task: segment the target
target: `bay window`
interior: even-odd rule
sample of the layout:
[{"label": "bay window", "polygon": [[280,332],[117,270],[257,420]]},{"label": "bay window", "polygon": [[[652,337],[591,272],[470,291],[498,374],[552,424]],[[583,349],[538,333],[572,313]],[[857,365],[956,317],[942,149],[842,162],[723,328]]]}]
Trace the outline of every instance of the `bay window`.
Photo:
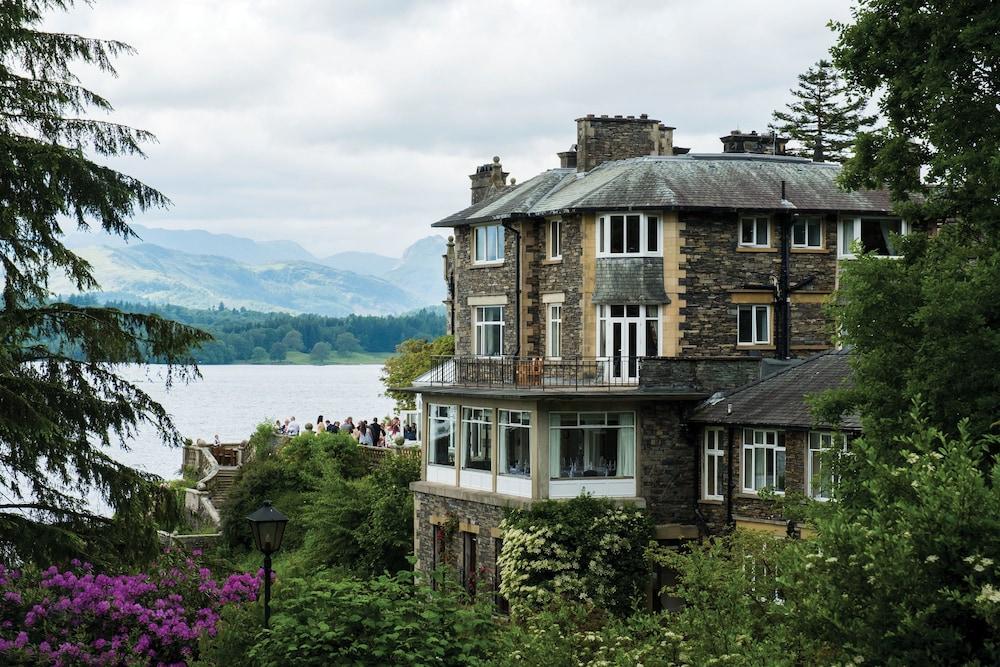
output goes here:
[{"label": "bay window", "polygon": [[461,464],[463,469],[486,471],[492,471],[491,442],[492,410],[485,408],[462,408],[462,416],[463,454]]},{"label": "bay window", "polygon": [[524,477],[530,477],[531,468],[530,455],[530,411],[499,410],[499,474]]},{"label": "bay window", "polygon": [[491,357],[503,355],[504,319],[504,306],[477,306],[475,310],[475,350],[477,356]]},{"label": "bay window", "polygon": [[641,213],[624,213],[620,214],[603,214],[597,217],[597,256],[602,257],[627,256],[661,256],[661,243],[660,216]]},{"label": "bay window", "polygon": [[895,234],[904,234],[908,232],[907,224],[899,218],[873,217],[859,217],[840,220],[839,256],[849,258],[855,256],[855,241],[860,247],[862,252],[871,252],[880,256],[898,256],[897,250],[893,244],[891,236]]},{"label": "bay window", "polygon": [[580,413],[551,413],[550,418],[549,449],[550,453],[550,477],[556,479],[601,477],[630,478],[635,476],[635,413],[584,412]]},{"label": "bay window", "polygon": [[504,229],[502,225],[494,224],[492,225],[481,225],[473,227],[474,239],[473,243],[474,249],[474,263],[496,263],[504,261]]},{"label": "bay window", "polygon": [[822,236],[822,218],[818,216],[796,216],[792,225],[792,247],[806,249],[818,249],[823,247]]},{"label": "bay window", "polygon": [[770,488],[779,493],[783,493],[785,488],[785,457],[784,434],[776,430],[743,429],[743,462],[743,492],[755,493],[765,488]]},{"label": "bay window", "polygon": [[721,500],[724,494],[723,479],[723,430],[718,428],[706,428],[704,432],[703,467],[703,498],[714,500]]},{"label": "bay window", "polygon": [[739,223],[739,245],[745,247],[770,247],[770,218],[767,216],[741,216]]},{"label": "bay window", "polygon": [[739,305],[737,311],[737,317],[738,345],[765,345],[770,343],[771,324],[771,305]]}]

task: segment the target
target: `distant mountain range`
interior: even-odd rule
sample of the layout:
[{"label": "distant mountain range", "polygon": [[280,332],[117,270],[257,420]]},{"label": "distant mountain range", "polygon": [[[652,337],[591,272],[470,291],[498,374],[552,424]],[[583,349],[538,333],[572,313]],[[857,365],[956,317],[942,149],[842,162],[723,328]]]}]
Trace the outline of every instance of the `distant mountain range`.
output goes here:
[{"label": "distant mountain range", "polygon": [[[395,314],[431,305],[439,305],[446,295],[441,270],[441,257],[445,248],[445,238],[438,236],[425,237],[407,248],[400,259],[371,253],[346,252],[319,259],[294,241],[257,241],[242,237],[196,230],[167,230],[134,225],[141,239],[126,243],[120,239],[91,233],[72,232],[65,236],[66,244],[92,264],[101,289],[93,294],[102,299],[174,304],[194,308],[214,307],[223,301],[227,307],[336,316],[351,314]],[[60,279],[52,281],[49,289],[58,294],[76,293],[70,282]]]}]

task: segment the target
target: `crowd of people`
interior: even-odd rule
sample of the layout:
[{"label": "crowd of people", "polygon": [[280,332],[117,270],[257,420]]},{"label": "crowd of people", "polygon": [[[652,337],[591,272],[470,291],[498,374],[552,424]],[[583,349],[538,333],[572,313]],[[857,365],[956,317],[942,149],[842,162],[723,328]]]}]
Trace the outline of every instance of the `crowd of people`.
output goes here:
[{"label": "crowd of people", "polygon": [[332,433],[348,433],[361,445],[380,447],[415,441],[417,437],[415,425],[407,423],[402,425],[399,417],[384,418],[381,423],[374,416],[371,421],[361,420],[356,423],[351,416],[341,421],[332,421],[319,414],[315,422],[307,422],[301,427],[295,416],[274,422],[277,433],[293,437],[305,433],[327,432]]}]

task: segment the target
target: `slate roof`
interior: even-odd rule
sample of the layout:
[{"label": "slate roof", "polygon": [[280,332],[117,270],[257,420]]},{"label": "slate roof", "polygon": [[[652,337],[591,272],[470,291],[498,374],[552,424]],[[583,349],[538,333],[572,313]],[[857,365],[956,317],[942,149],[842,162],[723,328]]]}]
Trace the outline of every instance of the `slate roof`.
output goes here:
[{"label": "slate roof", "polygon": [[[765,210],[781,208],[802,211],[836,211],[884,214],[892,211],[889,193],[884,190],[843,191],[836,183],[840,165],[786,156],[718,153],[671,156],[648,156],[604,163],[588,172],[577,173],[575,169],[552,169],[435,223],[434,227],[452,227],[470,223],[500,220],[516,217],[542,216],[578,211],[645,209],[668,210],[703,209],[724,209]],[[781,181],[786,183],[785,201],[781,200]]]},{"label": "slate roof", "polygon": [[[721,398],[713,397],[694,410],[689,421],[716,424],[810,428],[816,426],[833,426],[816,423],[805,399],[808,395],[820,393],[828,389],[851,386],[850,354],[848,350],[831,350],[816,355],[773,375],[731,391]],[[862,428],[858,415],[844,415],[838,428],[858,431]],[[728,405],[733,408],[729,414]]]},{"label": "slate roof", "polygon": [[664,289],[664,275],[663,258],[596,258],[595,291],[592,298],[593,304],[617,304],[621,303],[657,305],[671,303]]}]

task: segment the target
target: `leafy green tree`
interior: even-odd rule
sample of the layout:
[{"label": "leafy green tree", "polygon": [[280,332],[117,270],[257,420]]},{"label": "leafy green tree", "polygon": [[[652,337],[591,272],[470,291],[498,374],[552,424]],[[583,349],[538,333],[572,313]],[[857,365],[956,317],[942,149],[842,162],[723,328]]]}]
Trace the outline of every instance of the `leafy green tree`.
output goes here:
[{"label": "leafy green tree", "polygon": [[339,355],[344,355],[361,352],[362,347],[357,337],[353,334],[349,332],[342,332],[336,336],[334,345]]},{"label": "leafy green tree", "polygon": [[842,162],[848,157],[858,131],[874,124],[875,117],[864,113],[868,100],[845,82],[828,60],[821,60],[798,77],[799,87],[790,91],[795,100],[787,105],[787,111],[774,111],[771,128],[797,142],[801,147],[788,149],[790,153],[804,157],[809,157],[818,162],[831,161]]},{"label": "leafy green tree", "polygon": [[269,356],[268,351],[261,347],[258,346],[253,348],[253,351],[251,357],[251,361],[258,363],[263,363],[269,361]]},{"label": "leafy green tree", "polygon": [[285,360],[288,352],[287,346],[281,342],[275,342],[270,346],[269,356],[272,361],[281,361]]},{"label": "leafy green tree", "polygon": [[305,346],[302,335],[299,331],[293,329],[286,334],[281,342],[285,345],[288,350],[297,351],[304,351]]},{"label": "leafy green tree", "polygon": [[413,394],[394,390],[410,386],[417,377],[430,370],[443,361],[443,357],[448,357],[454,354],[454,338],[450,336],[442,336],[432,341],[421,339],[409,339],[397,346],[395,355],[386,360],[380,379],[386,388],[386,394],[396,402],[397,410],[411,410],[415,408],[415,400]]},{"label": "leafy green tree", "polygon": [[867,432],[886,445],[886,457],[893,457],[892,437],[902,431],[911,400],[920,400],[931,423],[954,436],[963,417],[974,435],[995,430],[1000,403],[1000,258],[1000,88],[997,77],[1000,70],[1000,15],[992,4],[860,0],[852,23],[836,25],[840,38],[833,51],[836,64],[865,94],[876,96],[886,126],[859,134],[855,156],[845,164],[844,183],[850,187],[888,186],[898,211],[920,232],[942,228],[935,236],[898,241],[904,259],[896,263],[865,259],[845,264],[834,312],[844,342],[854,346],[855,390],[827,398],[825,409],[861,409]]},{"label": "leafy green tree", "polygon": [[314,345],[310,353],[311,360],[315,363],[321,363],[328,359],[332,351],[331,345],[325,342],[321,341]]},{"label": "leafy green tree", "polygon": [[[94,112],[111,112],[109,101],[80,84],[70,68],[77,63],[114,74],[113,59],[132,50],[124,43],[39,30],[45,11],[69,9],[73,0],[28,0],[0,5],[0,227],[3,308],[0,312],[0,561],[59,560],[76,554],[96,562],[137,559],[155,552],[154,520],[158,508],[171,501],[171,492],[158,484],[158,478],[117,463],[106,451],[147,423],[169,444],[182,442],[168,414],[142,388],[116,374],[122,365],[154,358],[170,364],[169,380],[190,378],[198,373],[189,363],[191,347],[208,340],[208,335],[155,316],[125,313],[112,308],[49,302],[48,279],[54,272],[66,275],[80,291],[96,287],[90,266],[64,246],[63,225],[85,230],[94,227],[125,239],[135,236],[127,221],[137,211],[166,206],[169,201],[157,190],[96,160],[118,156],[142,156],[142,144],[154,138],[147,132],[89,116]],[[113,518],[96,514],[85,500],[92,493],[111,509]]]}]

